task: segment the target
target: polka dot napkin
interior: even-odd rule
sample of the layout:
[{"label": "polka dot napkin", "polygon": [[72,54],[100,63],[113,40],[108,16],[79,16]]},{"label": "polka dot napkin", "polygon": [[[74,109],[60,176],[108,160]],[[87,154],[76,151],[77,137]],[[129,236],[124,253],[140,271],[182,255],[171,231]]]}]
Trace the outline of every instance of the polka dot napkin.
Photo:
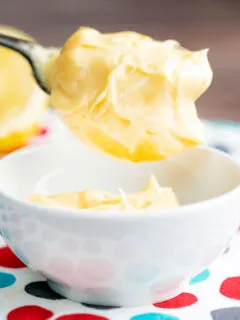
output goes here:
[{"label": "polka dot napkin", "polygon": [[[27,268],[12,252],[5,244],[2,238],[0,238],[0,320],[82,320],[240,320],[240,261],[239,257],[240,247],[240,232],[238,232],[231,245],[219,259],[210,268],[203,271],[191,279],[184,292],[172,299],[146,306],[130,308],[109,308],[76,303],[63,298],[51,290],[42,276]],[[209,144],[232,155],[240,160],[240,125],[230,122],[207,122]],[[40,137],[34,138],[33,143],[47,139],[50,134],[56,134],[56,126],[51,124],[52,119],[44,128]]]}]

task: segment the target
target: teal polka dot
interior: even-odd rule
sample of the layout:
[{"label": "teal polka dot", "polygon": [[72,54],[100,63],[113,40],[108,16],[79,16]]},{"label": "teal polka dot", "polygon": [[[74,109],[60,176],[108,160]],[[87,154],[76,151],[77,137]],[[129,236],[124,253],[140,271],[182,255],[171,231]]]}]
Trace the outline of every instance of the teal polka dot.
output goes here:
[{"label": "teal polka dot", "polygon": [[0,288],[5,288],[10,286],[16,282],[16,278],[13,274],[2,272],[0,272]]},{"label": "teal polka dot", "polygon": [[137,315],[131,318],[130,320],[180,320],[179,318],[171,315],[166,314],[154,313],[144,313],[146,314]]},{"label": "teal polka dot", "polygon": [[206,269],[191,279],[189,283],[191,285],[199,283],[204,281],[208,279],[210,275],[210,273],[208,269]]},{"label": "teal polka dot", "polygon": [[237,122],[229,120],[217,120],[219,121],[214,121],[213,123],[218,126],[220,127],[224,127],[223,126],[227,128],[239,128],[239,122]]},{"label": "teal polka dot", "polygon": [[136,282],[140,283],[149,282],[153,280],[157,277],[159,273],[159,269],[157,265],[152,264],[148,262],[143,261],[141,262],[135,263],[133,264],[128,268],[126,272],[127,278],[129,281]]}]

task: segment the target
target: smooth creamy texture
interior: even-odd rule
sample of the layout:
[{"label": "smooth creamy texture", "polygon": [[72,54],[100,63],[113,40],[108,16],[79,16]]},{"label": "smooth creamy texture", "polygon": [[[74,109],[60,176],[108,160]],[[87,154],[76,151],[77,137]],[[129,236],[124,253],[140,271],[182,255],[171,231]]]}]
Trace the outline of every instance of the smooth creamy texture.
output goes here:
[{"label": "smooth creamy texture", "polygon": [[195,52],[184,49],[175,41],[170,40],[162,42],[153,40],[149,37],[133,32],[124,32],[108,34],[102,34],[96,30],[82,27],[69,38],[56,60],[52,69],[50,82],[52,91],[51,100],[53,105],[72,132],[86,144],[91,147],[104,151],[119,158],[124,158],[137,162],[141,161],[163,159],[204,141],[203,127],[196,114],[195,102],[209,86],[212,80],[212,72],[207,57],[207,49]]},{"label": "smooth creamy texture", "polygon": [[[0,47],[0,139],[1,139],[17,132],[27,131],[38,122],[49,103],[49,98],[36,84],[32,76],[32,71],[28,61],[19,54],[5,47]],[[0,33],[11,36],[29,40],[33,40],[30,36],[21,31],[8,26],[0,26]]]},{"label": "smooth creamy texture", "polygon": [[152,176],[147,186],[139,192],[131,195],[126,195],[121,189],[119,196],[112,195],[105,191],[90,189],[80,192],[58,194],[49,196],[38,194],[33,194],[27,198],[28,201],[53,207],[61,207],[79,209],[90,209],[107,211],[116,210],[118,211],[132,209],[156,209],[169,208],[178,206],[177,198],[171,188],[164,188],[160,187],[155,177]]}]

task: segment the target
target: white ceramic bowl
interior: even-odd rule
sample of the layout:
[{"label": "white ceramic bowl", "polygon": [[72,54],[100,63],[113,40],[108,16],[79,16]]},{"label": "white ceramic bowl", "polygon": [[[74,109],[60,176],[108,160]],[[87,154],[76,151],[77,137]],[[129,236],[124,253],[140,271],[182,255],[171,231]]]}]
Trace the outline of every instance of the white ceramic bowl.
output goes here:
[{"label": "white ceramic bowl", "polygon": [[[194,148],[166,161],[153,163],[135,164],[115,160],[93,153],[84,147],[76,146],[74,140],[54,139],[40,146],[27,148],[12,154],[0,161],[0,224],[2,233],[11,248],[23,262],[46,277],[51,287],[62,295],[75,300],[93,304],[117,306],[130,306],[165,300],[177,294],[183,284],[217,258],[227,246],[238,227],[240,219],[240,167],[228,156],[212,149],[202,148]],[[101,212],[44,207],[24,201],[24,197],[35,191],[51,193],[80,190],[91,187],[113,191],[120,187],[127,192],[135,191],[144,186],[149,178],[150,173],[154,174],[162,185],[172,186],[183,206],[176,209],[151,212],[144,211],[134,212]]]}]

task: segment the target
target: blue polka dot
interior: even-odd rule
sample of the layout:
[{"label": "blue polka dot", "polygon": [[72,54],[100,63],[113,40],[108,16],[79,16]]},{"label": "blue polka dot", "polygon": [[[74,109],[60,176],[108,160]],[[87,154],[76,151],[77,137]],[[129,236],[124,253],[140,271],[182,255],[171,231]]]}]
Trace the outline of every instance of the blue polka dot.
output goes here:
[{"label": "blue polka dot", "polygon": [[213,147],[217,149],[226,153],[230,153],[230,150],[226,145],[222,144],[214,144]]},{"label": "blue polka dot", "polygon": [[171,315],[166,314],[154,313],[146,313],[144,314],[138,315],[131,318],[130,320],[180,320],[179,318]]},{"label": "blue polka dot", "polygon": [[230,308],[226,308],[214,310],[211,313],[211,317],[212,315],[213,320],[235,320],[240,319],[240,307],[228,307]]},{"label": "blue polka dot", "polygon": [[208,269],[206,269],[191,279],[189,283],[191,285],[202,282],[208,279],[210,275],[210,273]]},{"label": "blue polka dot", "polygon": [[13,275],[9,273],[1,272],[0,273],[0,288],[5,288],[10,286],[16,282],[16,277]]}]

